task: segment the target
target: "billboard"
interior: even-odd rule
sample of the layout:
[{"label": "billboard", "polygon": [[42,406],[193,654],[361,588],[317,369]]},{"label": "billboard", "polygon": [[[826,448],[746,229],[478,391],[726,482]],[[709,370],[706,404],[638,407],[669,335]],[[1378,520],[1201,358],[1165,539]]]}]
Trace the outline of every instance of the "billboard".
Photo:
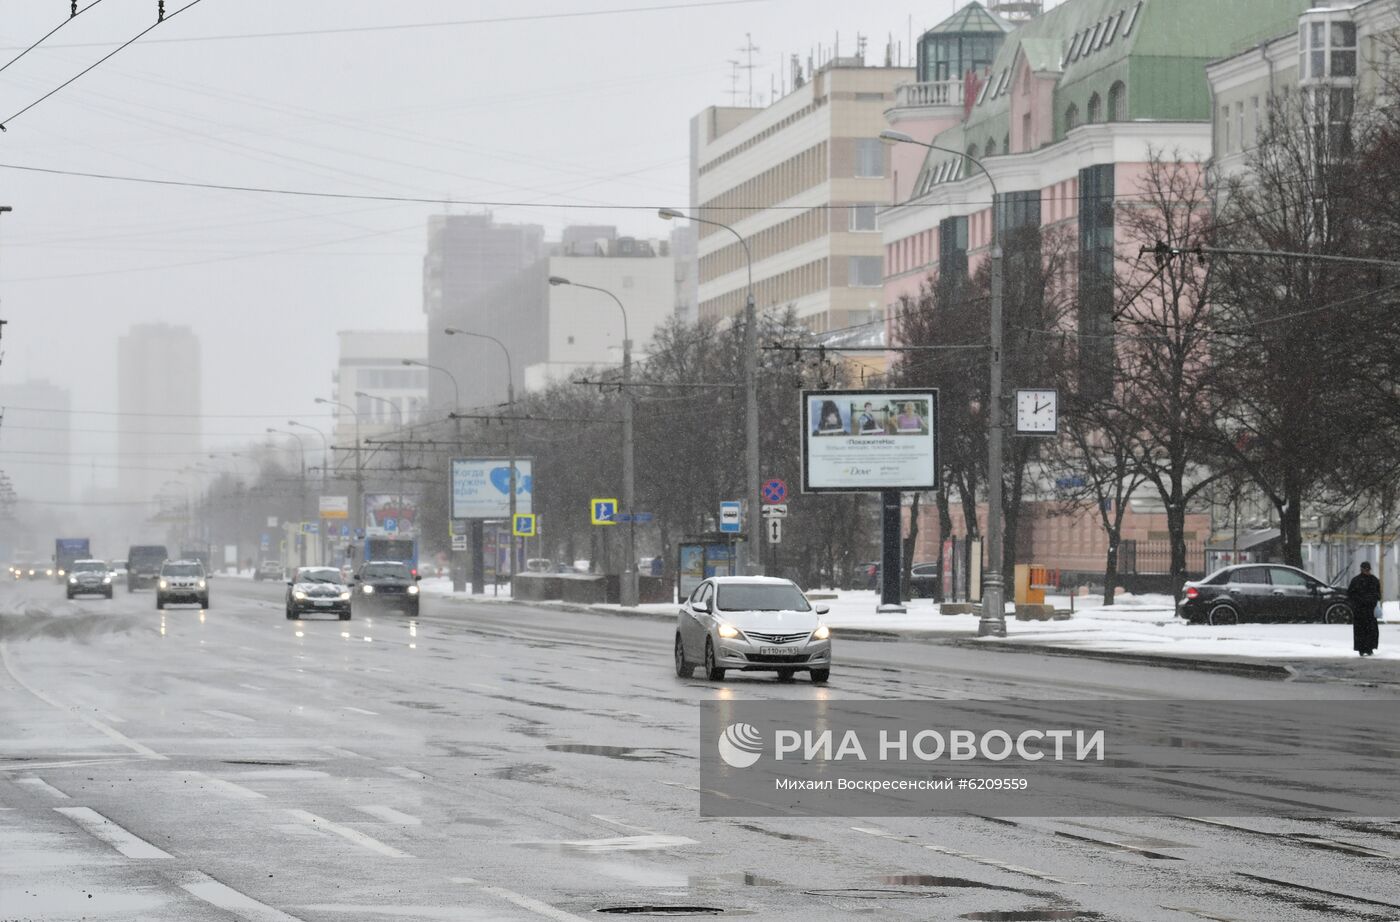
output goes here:
[{"label": "billboard", "polygon": [[[504,519],[509,517],[510,461],[504,458],[456,458],[451,461],[451,519]],[[533,481],[531,459],[517,458],[515,462],[516,474],[516,513],[532,513]]]},{"label": "billboard", "polygon": [[410,533],[414,531],[419,499],[416,494],[384,493],[386,494],[368,494],[364,497],[366,533],[376,535],[400,533]]},{"label": "billboard", "polygon": [[319,500],[319,513],[321,519],[348,519],[350,502],[348,496],[340,496],[320,495]]},{"label": "billboard", "polygon": [[802,492],[859,492],[889,489],[912,490],[940,490],[937,440],[938,398],[937,389],[853,389],[849,390],[808,390],[802,392]]}]

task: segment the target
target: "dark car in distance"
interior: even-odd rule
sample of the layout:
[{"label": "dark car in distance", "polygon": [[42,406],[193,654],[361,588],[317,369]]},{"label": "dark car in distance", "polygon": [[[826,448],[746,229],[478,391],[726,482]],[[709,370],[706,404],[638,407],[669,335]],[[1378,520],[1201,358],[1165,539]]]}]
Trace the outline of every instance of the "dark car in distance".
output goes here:
[{"label": "dark car in distance", "polygon": [[399,610],[416,619],[419,613],[419,587],[416,582],[421,578],[409,563],[398,561],[368,561],[363,564],[354,577],[354,587],[352,591],[353,607],[355,612]]},{"label": "dark car in distance", "polygon": [[1269,621],[1349,623],[1353,616],[1345,591],[1299,569],[1287,565],[1258,563],[1233,565],[1221,569],[1200,580],[1185,582],[1177,614],[1191,624],[1236,624],[1247,621]]},{"label": "dark car in distance", "polygon": [[130,546],[127,557],[127,592],[133,592],[139,588],[152,588],[158,585],[162,566],[168,558],[167,548],[162,545],[148,545],[144,546]]},{"label": "dark car in distance", "polygon": [[287,582],[286,607],[286,618],[293,621],[309,611],[337,615],[340,620],[349,620],[351,616],[351,591],[338,567],[303,567],[297,569]]}]

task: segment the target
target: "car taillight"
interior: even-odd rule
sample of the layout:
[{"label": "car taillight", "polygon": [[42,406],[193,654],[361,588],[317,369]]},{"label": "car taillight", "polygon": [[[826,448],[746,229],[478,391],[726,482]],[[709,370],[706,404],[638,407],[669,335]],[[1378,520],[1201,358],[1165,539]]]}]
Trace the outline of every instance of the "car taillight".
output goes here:
[{"label": "car taillight", "polygon": [[1195,587],[1187,587],[1185,592],[1187,599],[1194,599],[1198,597],[1200,591]]},{"label": "car taillight", "polygon": [[419,576],[418,575],[418,570],[415,568],[411,570],[411,575],[415,577]]}]

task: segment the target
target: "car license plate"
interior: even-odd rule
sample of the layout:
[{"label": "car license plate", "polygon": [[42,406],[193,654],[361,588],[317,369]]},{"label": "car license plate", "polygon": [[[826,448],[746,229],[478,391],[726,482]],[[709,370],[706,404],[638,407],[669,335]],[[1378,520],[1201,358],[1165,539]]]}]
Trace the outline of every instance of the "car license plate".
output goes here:
[{"label": "car license plate", "polygon": [[319,607],[328,607],[332,605],[332,600],[315,600],[314,604]]},{"label": "car license plate", "polygon": [[759,648],[760,655],[789,655],[795,652],[792,647],[778,646],[763,646]]}]

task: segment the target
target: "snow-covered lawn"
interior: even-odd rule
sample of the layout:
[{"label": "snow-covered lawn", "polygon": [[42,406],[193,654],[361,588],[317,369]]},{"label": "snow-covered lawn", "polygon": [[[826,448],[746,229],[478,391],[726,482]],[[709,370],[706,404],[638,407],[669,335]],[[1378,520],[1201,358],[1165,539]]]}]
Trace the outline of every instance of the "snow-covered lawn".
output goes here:
[{"label": "snow-covered lawn", "polygon": [[[990,642],[1038,644],[1091,650],[1191,657],[1200,656],[1273,660],[1309,658],[1354,657],[1350,625],[1296,624],[1247,624],[1217,627],[1188,625],[1174,615],[1172,598],[1165,595],[1133,595],[1120,592],[1113,606],[1102,606],[1100,597],[1075,597],[1072,618],[1056,621],[1021,621],[1013,617],[1014,605],[1007,604],[1007,640]],[[878,613],[878,592],[864,590],[836,591],[813,590],[815,604],[829,606],[825,621],[837,631],[846,630],[934,633],[951,637],[977,638],[978,615],[943,615],[932,601],[920,599],[907,603],[905,613]],[[1384,606],[1385,616],[1377,658],[1400,658],[1400,601],[1387,601]],[[425,578],[421,583],[424,592],[436,595],[453,595],[449,578]],[[677,603],[640,605],[636,611],[658,616],[675,616]],[[490,589],[475,601],[510,601],[509,587],[502,585],[498,596]],[[1069,596],[1047,597],[1059,612],[1070,609]],[[598,605],[591,608],[622,613],[627,611],[616,605]]]}]

